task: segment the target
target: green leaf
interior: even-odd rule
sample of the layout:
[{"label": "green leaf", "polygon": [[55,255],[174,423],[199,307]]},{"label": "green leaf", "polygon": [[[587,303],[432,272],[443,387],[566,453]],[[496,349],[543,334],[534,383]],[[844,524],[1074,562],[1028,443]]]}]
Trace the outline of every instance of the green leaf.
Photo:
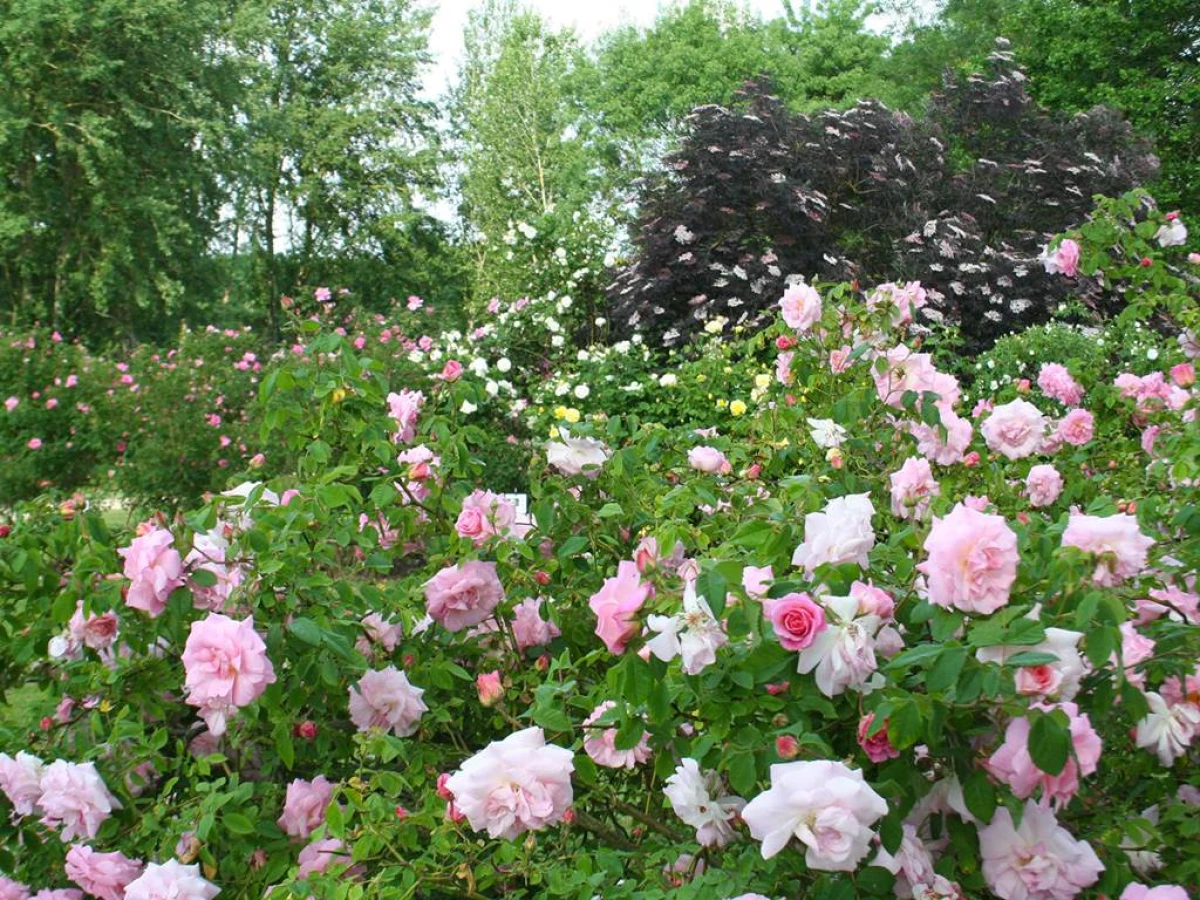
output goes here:
[{"label": "green leaf", "polygon": [[925,679],[927,688],[931,691],[943,691],[947,690],[955,685],[967,659],[968,653],[967,647],[953,646],[946,648],[928,672]]},{"label": "green leaf", "polygon": [[975,770],[963,782],[963,792],[966,805],[969,811],[982,822],[989,822],[993,818],[997,803],[997,799],[995,787],[984,772]]},{"label": "green leaf", "polygon": [[749,795],[754,792],[757,781],[757,768],[753,752],[740,752],[733,754],[727,767],[727,775],[730,783],[734,790],[743,795]]},{"label": "green leaf", "polygon": [[199,587],[206,588],[215,587],[217,583],[217,578],[216,573],[209,569],[203,568],[192,569],[192,571],[189,576],[190,581],[195,585]]},{"label": "green leaf", "polygon": [[1057,710],[1050,713],[1041,715],[1034,721],[1029,734],[1027,744],[1030,755],[1035,765],[1044,772],[1050,775],[1058,775],[1063,771],[1068,761],[1072,744],[1069,728],[1069,719],[1063,711]]},{"label": "green leaf", "polygon": [[221,819],[223,826],[229,831],[233,833],[242,835],[251,834],[255,831],[255,826],[251,819],[241,813],[231,812],[222,813]]},{"label": "green leaf", "polygon": [[293,620],[287,626],[288,631],[305,643],[316,646],[322,642],[322,629],[311,619],[301,617]]}]

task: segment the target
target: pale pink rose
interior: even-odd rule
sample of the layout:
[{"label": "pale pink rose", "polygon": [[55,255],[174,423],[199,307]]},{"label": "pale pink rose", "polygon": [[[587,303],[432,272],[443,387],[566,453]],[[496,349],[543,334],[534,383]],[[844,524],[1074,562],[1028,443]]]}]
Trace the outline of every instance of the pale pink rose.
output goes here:
[{"label": "pale pink rose", "polygon": [[1069,238],[1061,241],[1054,251],[1044,250],[1041,258],[1046,274],[1062,274],[1068,277],[1073,277],[1077,276],[1080,257],[1080,245],[1075,241]]},{"label": "pale pink rose", "polygon": [[5,401],[6,411],[10,413],[18,406],[20,402],[19,398],[10,395]]},{"label": "pale pink rose", "polygon": [[743,569],[742,582],[743,588],[749,598],[761,600],[765,598],[774,577],[772,566],[761,567],[747,566]]},{"label": "pale pink rose", "polygon": [[1008,603],[1011,588],[1016,578],[1019,557],[1016,534],[1009,528],[1001,516],[983,513],[959,503],[945,518],[935,517],[924,546],[929,558],[917,567],[927,578],[929,600],[936,605],[972,613],[990,614]]},{"label": "pale pink rose", "polygon": [[486,543],[489,538],[495,535],[507,536],[513,533],[517,515],[517,509],[511,502],[493,492],[476,489],[464,501],[455,526],[458,534],[473,541],[476,547]]},{"label": "pale pink rose", "polygon": [[561,633],[559,629],[553,622],[543,619],[541,615],[542,598],[528,597],[515,607],[512,627],[518,650],[523,651],[530,648],[548,644]]},{"label": "pale pink rose", "polygon": [[403,636],[403,626],[383,617],[380,613],[372,612],[363,617],[360,622],[365,633],[356,640],[355,648],[366,657],[372,655],[372,645],[378,645],[388,654],[392,653],[399,644]]},{"label": "pale pink rose", "polygon": [[493,562],[469,561],[462,564],[444,568],[424,585],[427,613],[449,631],[455,631],[484,622],[504,598],[504,592]]},{"label": "pale pink rose", "polygon": [[1119,900],[1189,900],[1189,896],[1186,890],[1182,887],[1174,885],[1164,885],[1149,887],[1138,883],[1134,883],[1127,886],[1120,896]]},{"label": "pale pink rose", "polygon": [[734,836],[733,821],[746,802],[741,797],[721,794],[720,776],[714,771],[703,772],[694,758],[683,758],[673,774],[666,779],[663,791],[676,815],[686,824],[695,829],[697,842],[707,847],[719,847],[729,843]]},{"label": "pale pink rose", "polygon": [[410,443],[416,437],[417,421],[425,398],[423,392],[404,389],[398,394],[393,392],[388,394],[387,401],[391,418],[395,420],[397,429],[393,437],[395,443]]},{"label": "pale pink rose", "polygon": [[728,474],[732,469],[731,465],[722,452],[709,446],[698,446],[691,449],[688,454],[688,462],[692,468],[705,473],[714,474]]},{"label": "pale pink rose", "polygon": [[1072,512],[1068,526],[1062,535],[1062,546],[1074,547],[1096,558],[1096,567],[1092,580],[1098,585],[1110,587],[1118,584],[1125,579],[1139,574],[1145,566],[1149,549],[1155,542],[1141,533],[1135,516],[1122,514],[1105,517],[1085,515]]},{"label": "pale pink rose", "polygon": [[643,764],[650,758],[651,752],[648,742],[650,736],[649,732],[645,732],[634,747],[624,750],[616,749],[617,727],[591,726],[609,710],[616,708],[616,702],[606,701],[598,706],[584,721],[584,749],[588,756],[599,765],[610,768],[624,768],[632,770],[638,765]]},{"label": "pale pink rose", "polygon": [[377,728],[391,731],[398,737],[408,737],[417,731],[421,716],[428,708],[421,698],[425,690],[410,684],[406,674],[389,665],[386,669],[369,671],[349,690],[349,705],[351,722],[361,731]]},{"label": "pale pink rose", "polygon": [[748,803],[741,813],[753,838],[762,842],[763,859],[773,858],[795,837],[806,849],[806,861],[809,869],[821,871],[853,871],[868,853],[874,835],[870,827],[888,812],[886,801],[865,782],[860,770],[851,769],[839,762],[822,760],[775,764],[770,767],[771,787]]},{"label": "pale pink rose", "polygon": [[1171,767],[1177,759],[1187,753],[1190,746],[1200,732],[1200,704],[1188,702],[1170,703],[1164,694],[1146,691],[1145,695],[1149,708],[1147,715],[1137,723],[1135,741],[1138,747],[1154,751],[1164,767]]},{"label": "pale pink rose", "polygon": [[277,820],[278,826],[292,838],[307,839],[325,820],[325,811],[332,799],[334,786],[321,774],[311,781],[296,778],[287,787],[283,812]]},{"label": "pale pink rose", "polygon": [[3,875],[0,875],[0,900],[29,900],[30,896],[30,888]]},{"label": "pale pink rose", "polygon": [[784,321],[789,327],[801,332],[809,331],[820,319],[822,314],[822,301],[816,290],[809,285],[799,284],[788,287],[779,303]]},{"label": "pale pink rose", "polygon": [[1062,771],[1055,776],[1038,769],[1032,758],[1028,747],[1032,721],[1025,716],[1011,720],[1006,730],[1004,743],[986,763],[991,774],[1008,785],[1017,797],[1024,799],[1029,797],[1040,788],[1043,802],[1051,802],[1060,808],[1071,800],[1079,790],[1079,777],[1092,774],[1096,771],[1102,748],[1101,740],[1093,728],[1087,715],[1079,713],[1078,707],[1073,702],[1065,702],[1055,706],[1037,705],[1033,708],[1048,712],[1058,709],[1064,711],[1070,720],[1070,729],[1073,751]]},{"label": "pale pink rose", "polygon": [[1041,464],[1032,467],[1026,478],[1025,487],[1031,506],[1040,508],[1053,504],[1061,494],[1064,484],[1061,474],[1050,464]]},{"label": "pale pink rose", "polygon": [[550,442],[545,445],[547,463],[568,476],[581,475],[594,479],[600,474],[601,468],[611,455],[611,450],[601,441],[591,438],[571,437],[566,430],[560,428],[561,442]]},{"label": "pale pink rose", "polygon": [[940,486],[933,476],[928,459],[912,457],[905,461],[901,468],[890,476],[891,492],[891,508],[894,515],[904,519],[923,520],[928,514],[932,499],[940,494]]},{"label": "pale pink rose", "polygon": [[1050,809],[1028,801],[1025,807],[1019,828],[1014,827],[1011,815],[1005,807],[999,806],[991,822],[979,830],[983,874],[990,891],[1003,900],[1073,900],[1082,890],[1096,883],[1104,867],[1090,846],[1085,842],[1076,840],[1061,826]]},{"label": "pale pink rose", "polygon": [[[973,437],[973,430],[970,423],[956,414],[945,404],[939,404],[940,427],[929,425],[923,422],[910,422],[907,429],[918,442],[918,451],[932,462],[946,466],[968,461],[965,455]],[[978,454],[972,454],[977,460]]]},{"label": "pale pink rose", "polygon": [[873,735],[867,736],[875,719],[874,712],[865,714],[860,720],[857,732],[857,738],[859,745],[867,756],[872,762],[879,763],[899,757],[899,751],[892,746],[888,736],[886,723]]},{"label": "pale pink rose", "polygon": [[43,445],[43,441],[37,437],[30,438],[27,443],[27,447],[32,450],[39,450]]},{"label": "pale pink rose", "polygon": [[764,613],[770,621],[782,647],[788,650],[798,651],[807,648],[827,626],[824,609],[804,593],[790,593],[780,598],[766,600],[763,605]]},{"label": "pale pink rose", "polygon": [[94,838],[102,824],[114,811],[122,808],[118,800],[110,793],[92,762],[76,764],[62,760],[57,760],[45,766],[40,779],[41,796],[38,801],[42,824],[52,828],[61,827],[60,838],[65,844],[79,837]]},{"label": "pale pink rose", "polygon": [[132,541],[129,547],[118,549],[118,553],[124,560],[124,575],[132,581],[125,600],[129,606],[146,612],[155,618],[162,613],[171,592],[183,583],[183,562],[178,552],[172,546],[174,538],[170,531],[156,527]]},{"label": "pale pink rose", "polygon": [[464,762],[458,771],[447,780],[446,787],[474,830],[485,831],[493,838],[513,839],[529,830],[538,830],[560,821],[574,800],[570,777],[574,767],[571,750],[546,744],[542,728],[528,728],[492,743]]},{"label": "pale pink rose", "polygon": [[22,751],[17,753],[15,758],[0,752],[0,788],[8,798],[17,814],[22,816],[33,815],[41,794],[40,781],[46,766],[41,759],[28,753]]},{"label": "pale pink rose", "polygon": [[950,408],[959,402],[961,391],[957,380],[952,376],[939,372],[934,365],[932,355],[912,352],[904,343],[888,350],[884,357],[886,364],[882,371],[872,364],[871,372],[879,398],[885,404],[897,409],[903,409],[905,393],[912,391],[920,395],[930,392],[938,395],[940,404]]},{"label": "pale pink rose", "polygon": [[30,900],[84,900],[83,892],[75,889],[47,889],[39,890]]},{"label": "pale pink rose", "polygon": [[829,365],[832,374],[838,374],[844,373],[850,366],[850,358],[853,351],[851,347],[846,346],[830,351]]},{"label": "pale pink rose", "polygon": [[1040,369],[1037,380],[1038,385],[1045,394],[1069,407],[1076,407],[1081,403],[1084,391],[1070,374],[1066,367],[1056,363],[1044,363]]},{"label": "pale pink rose", "polygon": [[1177,215],[1172,219],[1168,214],[1168,221],[1158,229],[1154,237],[1163,248],[1182,245],[1187,242],[1188,232],[1187,227]]},{"label": "pale pink rose", "polygon": [[334,838],[326,838],[309,843],[301,850],[298,856],[298,876],[303,878],[324,872],[334,865],[351,865],[352,857],[344,852],[345,847],[342,841]]},{"label": "pale pink rose", "polygon": [[683,564],[686,558],[686,551],[682,542],[677,541],[669,556],[664,556],[654,536],[646,536],[641,539],[634,553],[634,558],[639,572],[644,573],[656,567],[661,568],[670,573],[676,573]]},{"label": "pale pink rose", "polygon": [[849,592],[849,597],[857,602],[857,616],[875,616],[884,621],[890,621],[894,619],[895,602],[893,597],[885,591],[870,584],[859,581],[854,581],[851,586]]},{"label": "pale pink rose", "polygon": [[213,735],[218,737],[225,732],[228,714],[255,701],[276,678],[273,667],[266,654],[266,646],[254,629],[253,617],[242,620],[235,620],[218,613],[211,613],[203,620],[193,622],[182,656],[186,674],[185,686],[189,692],[185,702],[199,708],[199,713]]},{"label": "pale pink rose", "polygon": [[437,377],[449,383],[455,382],[461,378],[464,370],[462,364],[456,360],[448,360],[441,373]]},{"label": "pale pink rose", "polygon": [[[1124,667],[1126,680],[1140,688],[1145,689],[1146,672],[1136,667],[1141,663],[1153,658],[1156,641],[1139,633],[1132,622],[1124,622],[1120,627],[1122,642],[1120,662]],[[1114,668],[1119,664],[1115,652],[1110,660]]]},{"label": "pale pink rose", "polygon": [[794,550],[792,565],[803,567],[809,576],[822,564],[838,565],[852,562],[864,569],[868,566],[868,556],[876,540],[870,521],[875,511],[867,493],[839,497],[830,501],[822,511],[807,514],[805,520],[804,541]]},{"label": "pale pink rose", "polygon": [[981,427],[981,432],[990,449],[1012,459],[1025,458],[1036,451],[1046,431],[1046,420],[1042,413],[1033,405],[1022,399],[1018,399],[996,407]]},{"label": "pale pink rose", "polygon": [[124,900],[211,900],[221,891],[215,885],[203,878],[198,865],[184,865],[174,859],[161,864],[149,863],[141,876],[127,886]]},{"label": "pale pink rose", "polygon": [[775,376],[777,381],[783,386],[787,386],[792,383],[793,377],[791,370],[791,364],[794,357],[794,351],[786,351],[779,354],[776,361]]},{"label": "pale pink rose", "polygon": [[[210,532],[195,534],[193,541],[193,548],[183,561],[189,574],[189,586],[192,591],[194,606],[199,609],[221,611],[235,588],[243,582],[245,575],[240,566],[226,564],[226,557],[229,545],[219,527]],[[200,570],[208,571],[215,577],[215,585],[201,586],[190,574]]]},{"label": "pale pink rose", "polygon": [[495,705],[504,695],[504,691],[499,670],[479,674],[476,679],[476,688],[481,705],[488,707]]},{"label": "pale pink rose", "polygon": [[871,613],[861,614],[858,599],[850,596],[822,595],[821,600],[826,612],[826,628],[822,629],[811,644],[799,652],[796,670],[802,674],[813,673],[817,688],[827,697],[837,696],[848,689],[861,689],[877,670],[876,637],[881,631],[883,623],[879,616]]},{"label": "pale pink rose", "polygon": [[698,573],[687,573],[685,567],[680,570],[685,583],[681,610],[673,616],[652,615],[647,618],[647,630],[655,635],[647,640],[644,647],[664,662],[682,656],[682,669],[687,674],[695,675],[716,661],[716,651],[729,642],[720,622],[716,620],[706,599],[696,593],[696,579]]},{"label": "pale pink rose", "polygon": [[1196,381],[1196,375],[1195,368],[1191,362],[1185,362],[1176,365],[1171,368],[1170,373],[1172,379],[1179,388],[1186,388],[1192,386]]},{"label": "pale pink rose", "polygon": [[76,844],[68,851],[65,861],[65,875],[86,892],[100,900],[124,900],[126,887],[141,875],[144,864],[139,860],[132,860],[118,852],[100,853],[85,845]]},{"label": "pale pink rose", "polygon": [[889,282],[879,286],[866,297],[867,308],[872,311],[880,307],[890,308],[890,320],[893,327],[899,327],[913,322],[913,311],[922,308],[926,305],[927,293],[918,281],[913,281],[901,285]]},{"label": "pale pink rose", "polygon": [[1072,409],[1058,424],[1057,431],[1063,441],[1074,446],[1081,446],[1089,442],[1094,434],[1094,417],[1090,411],[1083,409]]},{"label": "pale pink rose", "polygon": [[1143,625],[1168,613],[1173,620],[1182,620],[1195,624],[1200,624],[1200,596],[1193,592],[1183,591],[1171,585],[1163,589],[1149,590],[1150,600],[1142,598],[1137,601],[1138,625]]},{"label": "pale pink rose", "polygon": [[1018,693],[1027,696],[1038,696],[1045,697],[1053,694],[1059,690],[1063,681],[1063,675],[1058,669],[1048,663],[1043,665],[1019,667],[1015,676],[1015,685]]},{"label": "pale pink rose", "polygon": [[606,579],[601,589],[589,601],[589,605],[597,617],[596,632],[611,653],[618,654],[623,653],[627,642],[637,633],[639,628],[636,615],[646,601],[653,596],[653,586],[640,580],[637,564],[631,561],[621,561],[618,567],[618,573],[615,577]]}]

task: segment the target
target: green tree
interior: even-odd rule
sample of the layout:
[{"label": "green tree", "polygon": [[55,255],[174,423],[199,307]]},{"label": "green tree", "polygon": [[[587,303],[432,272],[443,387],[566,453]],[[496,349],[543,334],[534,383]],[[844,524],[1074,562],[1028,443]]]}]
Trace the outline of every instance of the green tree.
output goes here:
[{"label": "green tree", "polygon": [[227,68],[213,53],[227,24],[227,4],[211,0],[181,4],[171,0],[3,0],[0,4],[0,308],[14,321],[36,320],[91,339],[160,337],[174,319],[208,296],[211,270],[205,259],[221,194],[208,149],[213,124],[224,117],[234,85]]}]

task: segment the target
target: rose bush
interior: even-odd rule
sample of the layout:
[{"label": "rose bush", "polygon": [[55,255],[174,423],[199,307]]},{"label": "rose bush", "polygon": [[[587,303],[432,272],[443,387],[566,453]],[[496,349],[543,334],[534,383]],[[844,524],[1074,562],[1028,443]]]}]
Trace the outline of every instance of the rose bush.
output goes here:
[{"label": "rose bush", "polygon": [[[1044,386],[966,384],[938,366],[891,292],[813,283],[799,332],[780,317],[767,333],[715,355],[703,374],[717,381],[728,358],[749,371],[790,354],[739,411],[713,404],[707,424],[670,427],[613,409],[580,416],[564,437],[551,410],[500,408],[480,368],[434,344],[377,354],[361,336],[299,317],[299,349],[263,376],[257,413],[279,474],[130,532],[114,532],[95,510],[29,506],[0,538],[3,682],[10,703],[0,721],[0,888],[12,896],[79,889],[100,897],[479,897],[1047,898],[1195,894],[1200,830],[1199,508],[1200,451],[1194,385],[1179,368],[1196,348],[1188,294],[1151,280],[1129,307],[1169,336],[1156,367],[1097,379],[1060,358]],[[529,443],[525,498],[503,498],[490,428],[523,422],[551,440]],[[1121,277],[1121,260],[1081,233],[1078,269]],[[1093,414],[1093,434],[1059,434],[1071,407]]]}]

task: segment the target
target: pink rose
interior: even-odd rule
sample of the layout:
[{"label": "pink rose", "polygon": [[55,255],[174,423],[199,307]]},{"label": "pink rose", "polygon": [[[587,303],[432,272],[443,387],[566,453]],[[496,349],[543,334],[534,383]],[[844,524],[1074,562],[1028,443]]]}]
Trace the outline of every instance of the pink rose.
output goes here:
[{"label": "pink rose", "polygon": [[302,878],[325,872],[331,865],[350,865],[353,858],[344,852],[345,848],[342,841],[334,838],[326,838],[309,843],[301,850],[298,856],[298,876]]},{"label": "pink rose", "polygon": [[1024,400],[1018,399],[996,407],[981,427],[981,431],[990,449],[1012,459],[1025,458],[1036,451],[1045,433],[1046,423],[1044,416],[1036,407]]},{"label": "pink rose", "polygon": [[851,586],[849,592],[849,597],[857,602],[857,616],[876,616],[884,621],[894,620],[895,601],[893,597],[885,591],[870,584],[859,581],[854,581]]},{"label": "pink rose", "polygon": [[46,889],[38,891],[30,900],[84,900],[84,896],[81,891],[73,889]]},{"label": "pink rose", "polygon": [[1058,426],[1057,431],[1063,441],[1074,446],[1081,446],[1087,443],[1092,439],[1094,432],[1094,421],[1093,416],[1089,411],[1082,409],[1073,409],[1062,419]]},{"label": "pink rose", "polygon": [[922,422],[913,422],[908,424],[908,430],[918,442],[918,451],[932,462],[946,466],[961,462],[969,466],[977,464],[979,457],[977,452],[965,454],[973,437],[973,430],[970,423],[959,416],[945,404],[939,404],[940,426],[932,426]]},{"label": "pink rose", "polygon": [[788,287],[779,302],[782,312],[782,317],[788,326],[800,332],[807,332],[820,320],[822,313],[822,301],[816,290],[809,285],[799,284]]},{"label": "pink rose", "polygon": [[1068,277],[1073,277],[1077,276],[1080,257],[1080,245],[1070,238],[1061,241],[1054,251],[1045,250],[1041,258],[1046,274],[1062,274]]},{"label": "pink rose", "polygon": [[617,727],[589,727],[608,711],[617,707],[613,701],[606,701],[598,706],[584,721],[584,750],[593,761],[604,767],[633,769],[638,765],[645,763],[652,756],[648,743],[651,734],[645,731],[635,747],[625,750],[618,750],[615,744],[618,731]]},{"label": "pink rose", "polygon": [[793,377],[791,370],[791,364],[794,357],[794,352],[790,351],[781,352],[777,357],[775,373],[776,380],[782,385],[787,386],[791,384]]},{"label": "pink rose", "polygon": [[164,611],[169,594],[183,583],[183,564],[180,555],[172,546],[174,538],[170,531],[156,527],[132,541],[129,547],[118,549],[118,553],[124,560],[124,576],[132,581],[127,594],[126,602],[130,607],[143,610],[155,618]]},{"label": "pink rose", "polygon": [[922,308],[926,305],[927,293],[918,281],[914,281],[900,285],[889,282],[879,286],[866,297],[867,308],[873,311],[880,307],[891,307],[890,321],[893,327],[900,327],[913,322],[913,311]]},{"label": "pink rose", "polygon": [[840,374],[845,372],[849,368],[850,360],[853,350],[849,345],[830,351],[829,365],[832,374]]},{"label": "pink rose", "polygon": [[210,613],[206,618],[192,623],[182,656],[186,674],[185,686],[188,691],[186,702],[199,708],[199,713],[213,735],[218,737],[224,733],[228,714],[253,702],[276,678],[272,664],[266,655],[266,646],[254,629],[253,617],[238,621],[217,613]]},{"label": "pink rose", "polygon": [[18,816],[33,815],[41,794],[40,781],[45,768],[43,761],[39,758],[22,751],[17,753],[15,758],[0,752],[0,789],[7,796]]},{"label": "pink rose", "polygon": [[764,612],[769,619],[781,645],[787,650],[798,651],[807,648],[827,626],[824,609],[804,593],[791,593],[780,598],[764,600]]},{"label": "pink rose", "polygon": [[486,708],[494,705],[504,696],[504,690],[501,680],[500,671],[495,671],[479,674],[476,679],[476,687],[480,703]]},{"label": "pink rose", "polygon": [[387,400],[390,415],[395,421],[397,428],[394,438],[395,443],[409,443],[416,437],[417,420],[425,398],[423,392],[404,389],[399,393],[388,393]]},{"label": "pink rose", "polygon": [[574,766],[571,750],[546,744],[542,728],[529,728],[492,743],[464,762],[458,771],[447,780],[446,787],[474,830],[485,831],[493,838],[513,839],[527,831],[538,830],[561,820],[573,801],[573,791],[570,779]]},{"label": "pink rose", "polygon": [[693,469],[710,474],[729,474],[732,470],[731,465],[722,452],[709,446],[698,446],[691,449],[688,454],[688,462]]},{"label": "pink rose", "polygon": [[930,602],[947,608],[952,607],[967,612],[989,614],[1007,604],[1012,586],[1016,578],[1018,559],[1017,538],[1001,516],[982,513],[960,503],[944,518],[935,517],[924,546],[929,558],[916,568],[927,576]]},{"label": "pink rose", "polygon": [[1029,797],[1040,787],[1043,801],[1052,802],[1061,808],[1078,792],[1080,776],[1092,775],[1096,770],[1102,749],[1102,743],[1086,714],[1080,714],[1077,705],[1071,702],[1063,702],[1056,707],[1039,705],[1034,708],[1049,712],[1058,708],[1069,716],[1073,751],[1060,774],[1052,775],[1038,768],[1032,759],[1029,748],[1031,721],[1025,716],[1010,721],[1006,731],[1004,744],[989,759],[987,766],[992,775],[1010,786],[1017,797],[1024,799]]},{"label": "pink rose", "polygon": [[1119,900],[1190,900],[1187,892],[1183,887],[1172,885],[1161,885],[1152,888],[1138,883],[1132,883],[1126,887],[1120,896]]},{"label": "pink rose", "polygon": [[296,778],[287,787],[283,811],[277,821],[280,828],[292,838],[307,839],[325,820],[325,811],[333,797],[333,785],[321,774],[311,781]]},{"label": "pink rose", "polygon": [[61,827],[60,838],[65,844],[79,837],[94,838],[100,827],[113,811],[122,808],[120,803],[108,790],[92,762],[74,764],[60,759],[46,766],[41,775],[38,805],[42,813],[41,822],[50,828]]},{"label": "pink rose", "polygon": [[904,519],[922,520],[927,516],[932,499],[940,494],[940,486],[933,477],[928,459],[912,457],[906,460],[900,469],[890,476],[891,492],[891,508],[894,515]]},{"label": "pink rose", "polygon": [[1096,567],[1092,579],[1097,585],[1109,587],[1117,585],[1124,579],[1139,574],[1145,566],[1149,549],[1155,542],[1141,533],[1135,516],[1121,514],[1105,517],[1084,515],[1073,512],[1062,538],[1062,546],[1076,548],[1096,558]]},{"label": "pink rose", "polygon": [[100,900],[124,900],[127,886],[142,874],[143,866],[142,861],[129,859],[119,852],[100,853],[85,845],[76,844],[68,851],[65,861],[65,875],[85,891]]},{"label": "pink rose", "polygon": [[934,365],[932,355],[912,352],[904,343],[888,350],[884,357],[886,364],[882,371],[872,364],[871,371],[879,399],[887,405],[897,409],[904,409],[904,396],[910,391],[920,394],[931,392],[938,395],[939,403],[948,408],[957,404],[962,393],[957,380],[952,376],[939,372]]},{"label": "pink rose", "polygon": [[867,756],[872,762],[879,763],[899,757],[899,751],[892,746],[888,737],[886,722],[875,734],[868,736],[870,730],[875,718],[874,712],[865,714],[860,720],[857,732],[857,737],[859,745]]},{"label": "pink rose", "polygon": [[618,567],[618,574],[614,577],[606,579],[601,589],[589,601],[589,605],[597,617],[596,632],[611,653],[618,654],[623,653],[628,640],[637,634],[639,627],[635,616],[647,599],[653,596],[653,586],[640,580],[637,565],[631,561],[621,561]]},{"label": "pink rose", "polygon": [[462,564],[444,568],[425,584],[426,608],[429,616],[452,632],[481,623],[490,616],[495,608],[504,598],[504,591],[497,574],[495,562],[469,561]]},{"label": "pink rose", "polygon": [[161,864],[150,863],[142,875],[127,886],[124,900],[211,900],[220,892],[217,887],[203,878],[198,865],[183,865],[174,859]]},{"label": "pink rose", "polygon": [[1060,825],[1050,809],[1028,801],[1025,807],[1019,828],[1015,827],[1010,813],[1004,806],[998,807],[991,823],[979,830],[983,874],[990,891],[1003,900],[1072,900],[1085,888],[1095,884],[1104,867],[1090,846],[1085,842],[1076,840]]},{"label": "pink rose", "polygon": [[1037,380],[1038,386],[1048,396],[1059,401],[1069,407],[1076,407],[1081,403],[1084,391],[1070,374],[1067,368],[1057,363],[1044,363],[1040,369]]},{"label": "pink rose", "polygon": [[1189,362],[1185,362],[1176,365],[1171,368],[1170,373],[1172,379],[1179,388],[1186,388],[1192,386],[1196,381],[1196,373],[1193,364]]},{"label": "pink rose", "polygon": [[462,364],[455,360],[448,360],[438,377],[449,383],[455,382],[461,378],[464,370]]},{"label": "pink rose", "polygon": [[401,624],[395,623],[376,612],[372,612],[362,618],[360,623],[365,633],[357,639],[355,645],[356,649],[365,656],[371,656],[372,645],[379,645],[388,654],[392,653],[398,645],[403,636],[403,628]]},{"label": "pink rose", "polygon": [[1031,467],[1025,483],[1026,490],[1031,506],[1040,508],[1051,505],[1058,499],[1063,489],[1063,480],[1061,474],[1051,465],[1043,464]]},{"label": "pink rose", "polygon": [[527,597],[515,607],[512,627],[518,650],[522,652],[527,649],[548,644],[556,637],[560,635],[560,630],[554,623],[543,619],[540,612],[542,602],[540,598]]},{"label": "pink rose", "polygon": [[805,515],[804,540],[793,553],[792,565],[803,567],[810,576],[818,566],[828,563],[835,565],[852,562],[864,569],[869,565],[868,556],[876,541],[870,519],[874,514],[874,508],[867,493],[842,496],[831,500],[822,511]]},{"label": "pink rose", "polygon": [[511,536],[519,536],[520,528],[516,525],[517,509],[513,504],[504,498],[491,492],[477,489],[464,499],[460,514],[454,526],[458,534],[473,541],[476,546],[484,544],[492,535]]},{"label": "pink rose", "polygon": [[0,875],[0,900],[29,900],[30,896],[30,890],[28,886],[15,881],[3,875]]},{"label": "pink rose", "polygon": [[392,731],[397,737],[407,737],[415,733],[419,726],[419,719],[428,708],[421,698],[425,691],[410,684],[406,674],[390,666],[382,670],[368,671],[349,691],[349,707],[351,720],[359,731],[367,731],[373,728]]}]

